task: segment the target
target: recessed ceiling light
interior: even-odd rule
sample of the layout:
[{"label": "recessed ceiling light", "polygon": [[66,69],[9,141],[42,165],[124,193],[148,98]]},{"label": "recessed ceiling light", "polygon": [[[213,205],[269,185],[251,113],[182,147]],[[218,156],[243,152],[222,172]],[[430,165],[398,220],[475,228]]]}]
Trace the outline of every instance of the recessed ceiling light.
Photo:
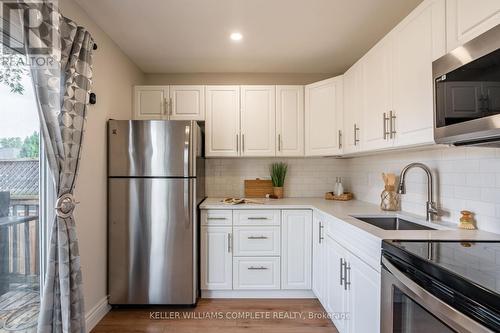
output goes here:
[{"label": "recessed ceiling light", "polygon": [[230,39],[233,41],[238,41],[242,40],[243,36],[241,33],[237,32],[233,32],[232,34],[231,32]]}]

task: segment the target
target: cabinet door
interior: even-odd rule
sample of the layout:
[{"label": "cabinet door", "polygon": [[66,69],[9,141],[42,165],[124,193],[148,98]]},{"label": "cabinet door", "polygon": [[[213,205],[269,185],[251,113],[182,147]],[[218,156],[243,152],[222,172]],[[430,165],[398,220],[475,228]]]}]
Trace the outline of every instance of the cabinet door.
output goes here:
[{"label": "cabinet door", "polygon": [[231,242],[232,232],[232,227],[211,227],[201,226],[201,233],[200,263],[201,267],[201,289],[206,290],[225,290],[232,289],[232,246]]},{"label": "cabinet door", "polygon": [[350,333],[360,333],[371,332],[376,333],[380,331],[380,299],[381,277],[380,273],[376,271],[368,265],[352,254],[349,254],[348,263],[347,279],[350,283],[350,298],[349,302],[350,308]]},{"label": "cabinet door", "polygon": [[198,85],[175,85],[170,87],[170,119],[175,120],[205,120],[205,90],[204,86]]},{"label": "cabinet door", "polygon": [[487,31],[500,23],[500,1],[496,0],[446,0],[446,20],[447,42],[447,51],[449,52],[461,45]]},{"label": "cabinet door", "polygon": [[[345,286],[345,282],[342,278],[345,276],[345,272],[343,268],[343,263],[347,261],[348,252],[334,240],[327,236],[326,239],[326,251],[327,287],[327,311],[336,315],[331,319],[339,333],[345,333],[349,331],[349,323],[351,319],[349,311],[349,294],[348,287]],[[366,331],[364,332],[372,332],[373,328]]]},{"label": "cabinet door", "polygon": [[317,298],[318,298],[324,307],[326,307],[326,250],[324,236],[324,221],[322,215],[315,213],[313,216],[313,261],[312,268],[313,272],[312,283],[312,289]]},{"label": "cabinet door", "polygon": [[343,140],[343,153],[352,153],[360,151],[362,147],[362,143],[360,137],[363,132],[361,121],[363,109],[363,62],[358,62],[344,74],[344,110],[342,138]]},{"label": "cabinet door", "polygon": [[206,133],[205,148],[206,156],[228,157],[235,156],[239,156],[240,144],[240,93],[239,86],[206,86]]},{"label": "cabinet door", "polygon": [[306,86],[305,91],[305,150],[306,156],[324,156],[341,154],[342,150],[339,130],[341,130],[343,106],[343,79],[341,75],[337,77],[314,83]]},{"label": "cabinet door", "polygon": [[169,88],[168,86],[134,86],[134,106],[133,119],[142,120],[155,120],[168,119],[168,110]]},{"label": "cabinet door", "polygon": [[276,152],[277,156],[304,156],[304,90],[303,86],[276,86],[276,143],[277,147]]},{"label": "cabinet door", "polygon": [[275,116],[276,112],[275,95],[275,86],[241,86],[241,146],[242,156],[275,156]]},{"label": "cabinet door", "polygon": [[396,29],[393,36],[394,43],[393,64],[394,81],[393,88],[393,109],[397,118],[391,120],[395,131],[395,139],[394,146],[398,147],[418,144],[433,143],[433,93],[432,62],[436,57],[445,54],[444,25],[445,13],[444,0],[425,2],[410,14]]},{"label": "cabinet door", "polygon": [[364,112],[363,117],[363,146],[365,150],[373,150],[392,146],[392,141],[390,133],[388,132],[389,124],[388,122],[390,111],[392,107],[392,78],[391,74],[392,56],[392,42],[390,38],[385,38],[369,51],[362,60],[364,67],[364,71],[363,108]]},{"label": "cabinet door", "polygon": [[281,275],[282,283],[281,282],[282,289],[311,289],[312,245],[312,211],[308,210],[282,210],[282,226],[281,230],[282,234],[282,249],[281,253],[282,257]]}]

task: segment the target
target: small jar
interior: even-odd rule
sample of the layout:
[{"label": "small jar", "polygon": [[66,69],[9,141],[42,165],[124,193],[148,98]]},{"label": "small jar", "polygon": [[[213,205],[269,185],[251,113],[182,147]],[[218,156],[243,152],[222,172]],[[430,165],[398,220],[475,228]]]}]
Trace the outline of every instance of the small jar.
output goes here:
[{"label": "small jar", "polygon": [[381,196],[381,202],[380,206],[382,210],[389,211],[395,211],[399,210],[399,204],[400,206],[399,198],[399,194],[395,191],[395,187],[394,186],[386,185],[384,190],[382,191]]}]

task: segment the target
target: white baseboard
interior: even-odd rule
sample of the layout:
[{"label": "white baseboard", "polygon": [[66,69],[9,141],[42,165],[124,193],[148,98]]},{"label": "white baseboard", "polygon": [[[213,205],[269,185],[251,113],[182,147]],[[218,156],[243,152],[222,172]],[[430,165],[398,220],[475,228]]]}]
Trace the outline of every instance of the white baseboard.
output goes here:
[{"label": "white baseboard", "polygon": [[86,322],[86,328],[87,332],[90,332],[106,314],[110,311],[111,307],[108,303],[108,297],[106,296],[87,312],[85,316]]},{"label": "white baseboard", "polygon": [[282,299],[291,298],[317,298],[311,290],[201,290],[201,298],[279,298],[284,298]]}]

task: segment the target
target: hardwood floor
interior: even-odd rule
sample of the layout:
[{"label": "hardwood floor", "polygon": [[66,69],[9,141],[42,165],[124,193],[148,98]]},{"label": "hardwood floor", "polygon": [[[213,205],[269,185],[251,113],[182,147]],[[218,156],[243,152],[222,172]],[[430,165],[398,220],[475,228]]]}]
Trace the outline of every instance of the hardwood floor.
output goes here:
[{"label": "hardwood floor", "polygon": [[201,299],[196,308],[180,308],[160,307],[132,309],[128,308],[120,308],[114,309],[104,317],[102,321],[93,329],[92,333],[146,332],[157,333],[244,333],[249,332],[268,333],[338,333],[334,326],[328,318],[318,300],[310,299]]}]

